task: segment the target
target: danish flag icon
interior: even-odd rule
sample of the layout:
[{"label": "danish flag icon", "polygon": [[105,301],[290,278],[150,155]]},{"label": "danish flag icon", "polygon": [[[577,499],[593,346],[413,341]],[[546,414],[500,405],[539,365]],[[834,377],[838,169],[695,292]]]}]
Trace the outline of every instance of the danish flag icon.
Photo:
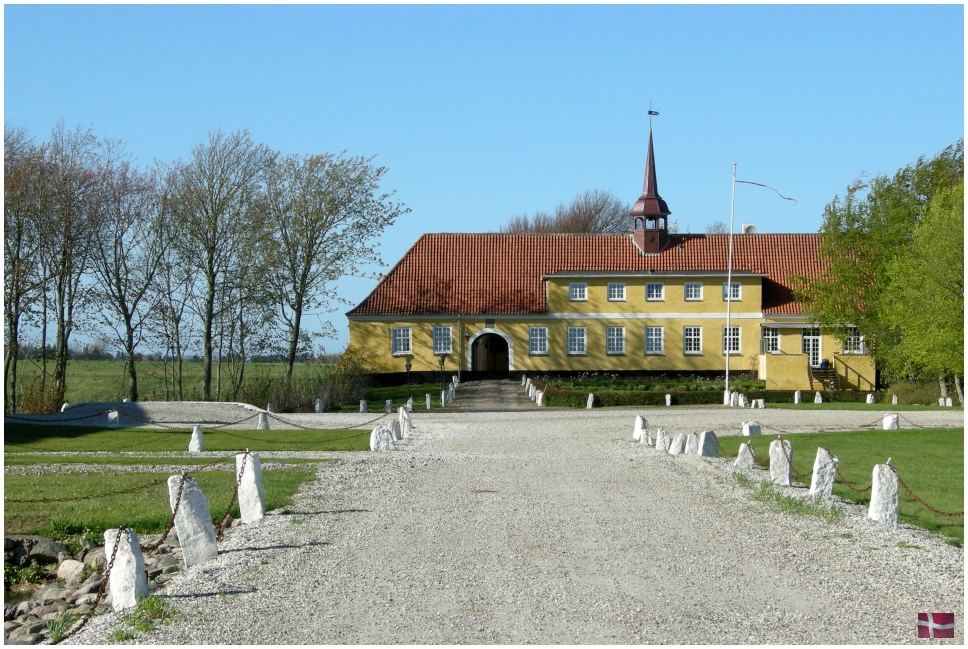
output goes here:
[{"label": "danish flag icon", "polygon": [[954,613],[936,613],[918,613],[918,638],[954,638]]}]

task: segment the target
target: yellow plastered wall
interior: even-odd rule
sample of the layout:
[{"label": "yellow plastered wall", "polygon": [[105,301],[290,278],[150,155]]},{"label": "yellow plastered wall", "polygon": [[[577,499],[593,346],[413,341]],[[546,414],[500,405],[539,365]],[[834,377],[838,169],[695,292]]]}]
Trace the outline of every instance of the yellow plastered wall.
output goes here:
[{"label": "yellow plastered wall", "polygon": [[[723,297],[725,278],[679,277],[656,276],[652,277],[618,278],[549,278],[546,282],[549,313],[699,313],[725,313],[727,305]],[[731,313],[756,313],[760,311],[762,302],[761,278],[734,277],[732,282],[741,284],[739,300],[732,300]],[[608,300],[608,287],[610,283],[625,284],[625,300]],[[685,283],[698,283],[702,285],[701,300],[685,299]],[[586,284],[586,300],[570,300],[570,288],[571,284]],[[662,299],[646,299],[646,284],[661,284],[662,290]]]},{"label": "yellow plastered wall", "polygon": [[875,390],[875,367],[873,357],[868,355],[852,354],[834,354],[832,359],[837,371],[840,389],[847,389],[867,391]]}]

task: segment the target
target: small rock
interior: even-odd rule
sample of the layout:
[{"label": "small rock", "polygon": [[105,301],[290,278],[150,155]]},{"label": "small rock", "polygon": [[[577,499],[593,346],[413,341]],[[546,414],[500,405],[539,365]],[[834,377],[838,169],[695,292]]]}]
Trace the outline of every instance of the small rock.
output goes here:
[{"label": "small rock", "polygon": [[85,563],[72,559],[68,559],[60,564],[57,571],[57,578],[62,581],[69,584],[75,582],[79,582],[81,575],[85,568]]},{"label": "small rock", "polygon": [[86,554],[84,558],[84,565],[96,569],[101,569],[105,567],[106,563],[105,556],[105,551],[103,547],[98,547],[93,549]]}]

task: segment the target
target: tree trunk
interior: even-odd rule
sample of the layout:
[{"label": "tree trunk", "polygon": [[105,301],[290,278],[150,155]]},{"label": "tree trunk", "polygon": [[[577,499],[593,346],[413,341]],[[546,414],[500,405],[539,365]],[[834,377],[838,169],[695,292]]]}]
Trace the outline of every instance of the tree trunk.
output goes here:
[{"label": "tree trunk", "polygon": [[961,383],[961,377],[955,374],[954,381],[956,390],[959,402],[959,405],[964,406],[964,400],[963,391]]},{"label": "tree trunk", "polygon": [[138,402],[138,384],[135,363],[134,334],[129,317],[126,321],[126,337],[125,342],[129,384],[128,397],[131,402]]},{"label": "tree trunk", "polygon": [[208,278],[208,285],[203,320],[203,376],[202,401],[211,401],[212,373],[213,337],[215,290],[215,283],[216,279],[211,273]]},{"label": "tree trunk", "polygon": [[945,399],[948,398],[948,389],[947,385],[946,374],[941,374],[939,380],[941,395],[941,397]]}]

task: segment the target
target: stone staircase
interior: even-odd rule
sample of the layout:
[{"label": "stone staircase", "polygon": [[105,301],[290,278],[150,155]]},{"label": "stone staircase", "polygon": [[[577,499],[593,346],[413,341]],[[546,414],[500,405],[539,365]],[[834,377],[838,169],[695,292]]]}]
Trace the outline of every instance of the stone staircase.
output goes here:
[{"label": "stone staircase", "polygon": [[838,375],[834,367],[826,368],[811,368],[811,390],[817,391],[826,390],[839,390],[839,382]]}]

